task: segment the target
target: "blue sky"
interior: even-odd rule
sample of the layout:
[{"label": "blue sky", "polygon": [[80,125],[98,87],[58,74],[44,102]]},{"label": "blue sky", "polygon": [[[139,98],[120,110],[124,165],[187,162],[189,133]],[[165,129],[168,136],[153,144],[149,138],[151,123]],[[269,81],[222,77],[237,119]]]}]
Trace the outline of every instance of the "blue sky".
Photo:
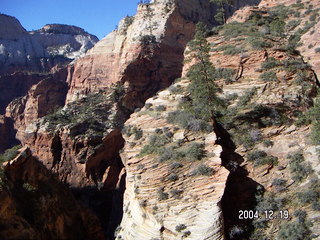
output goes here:
[{"label": "blue sky", "polygon": [[88,32],[95,35],[100,39],[113,30],[114,30],[120,19],[126,16],[135,14],[137,6],[138,0],[0,0],[0,12],[9,15],[16,17],[21,23],[26,30],[36,30],[49,23],[59,23],[73,25],[83,28]]}]

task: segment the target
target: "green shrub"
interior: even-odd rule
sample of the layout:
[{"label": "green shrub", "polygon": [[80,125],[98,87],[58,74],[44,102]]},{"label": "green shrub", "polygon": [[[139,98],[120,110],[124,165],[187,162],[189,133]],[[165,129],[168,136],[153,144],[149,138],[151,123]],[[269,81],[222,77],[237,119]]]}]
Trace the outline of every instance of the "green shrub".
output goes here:
[{"label": "green shrub", "polygon": [[273,180],[272,185],[277,186],[282,186],[286,184],[287,180],[283,179],[279,179],[277,178]]},{"label": "green shrub", "polygon": [[312,204],[312,208],[318,211],[319,211],[318,206],[320,202],[320,182],[318,178],[316,179],[312,179],[311,182],[310,186],[304,191],[300,192],[297,193],[297,196],[300,203],[304,206],[307,204]]},{"label": "green shrub", "polygon": [[133,130],[133,132],[132,132],[134,135],[134,140],[138,140],[142,138],[143,134],[143,131],[139,128],[134,127]]},{"label": "green shrub", "polygon": [[212,131],[212,127],[204,120],[196,117],[191,113],[185,110],[178,110],[176,111],[168,113],[167,120],[170,124],[171,123],[175,124],[185,129],[188,129],[195,132],[210,132]]},{"label": "green shrub", "polygon": [[168,176],[168,180],[173,181],[175,181],[179,179],[178,175],[174,173],[173,173]]},{"label": "green shrub", "polygon": [[310,64],[309,66],[306,62],[305,64],[301,59],[290,59],[288,60],[284,60],[282,63],[286,70],[290,72],[297,72],[297,70],[305,70],[309,68],[310,68]]},{"label": "green shrub", "polygon": [[313,191],[309,190],[306,191],[302,192],[299,192],[297,195],[297,196],[300,203],[306,205],[304,204],[309,204],[313,202],[318,200],[320,196],[320,193],[318,192]]},{"label": "green shrub", "polygon": [[285,31],[284,32],[285,26],[285,22],[282,20],[278,19],[273,21],[272,21],[269,26],[270,26],[270,30],[273,35],[278,36],[283,36]]},{"label": "green shrub", "polygon": [[306,240],[310,240],[312,239],[311,234],[312,233],[308,227],[305,223],[297,222],[288,222],[290,223],[285,223],[280,226],[280,229],[278,235],[278,239],[283,240]]},{"label": "green shrub", "polygon": [[118,82],[118,83],[112,85],[111,88],[112,92],[110,96],[110,100],[114,102],[118,102],[123,95],[124,95],[125,91],[123,84],[122,84]]},{"label": "green shrub", "polygon": [[243,52],[244,52],[244,50],[240,48],[232,47],[234,48],[229,47],[231,48],[226,49],[223,51],[223,55],[234,55],[239,54]]},{"label": "green shrub", "polygon": [[311,130],[311,139],[313,143],[313,144],[318,145],[320,144],[320,122],[318,121],[313,121],[312,127]]},{"label": "green shrub", "polygon": [[296,152],[291,154],[290,154],[286,157],[290,160],[289,163],[289,169],[290,169],[292,176],[293,174],[292,179],[296,181],[301,181],[306,178],[308,177],[308,175],[312,173],[312,169],[310,165],[305,163],[304,162],[304,157],[302,153],[303,152]]},{"label": "green shrub", "polygon": [[247,43],[248,41],[251,45],[253,49],[257,49],[258,50],[272,47],[272,44],[270,42],[266,41],[266,39],[254,37],[249,37],[251,38],[247,38]]},{"label": "green shrub", "polygon": [[243,50],[243,49],[238,48],[235,46],[230,44],[226,44],[228,45],[225,45],[218,47],[214,49],[211,50],[214,51],[223,51],[223,54],[226,55],[233,55],[238,54],[244,51]]},{"label": "green shrub", "polygon": [[268,70],[279,66],[281,65],[280,61],[279,61],[272,57],[269,58],[264,62],[261,64],[261,68],[264,70]]},{"label": "green shrub", "polygon": [[247,156],[248,161],[254,162],[254,165],[258,166],[261,165],[277,165],[278,163],[278,158],[276,157],[267,155],[264,151],[259,150],[255,150],[253,151],[248,153]]},{"label": "green shrub", "polygon": [[170,169],[173,170],[183,167],[184,166],[180,163],[178,162],[174,162],[170,165]]},{"label": "green shrub", "polygon": [[234,69],[226,68],[217,68],[215,74],[216,78],[219,79],[229,79],[233,77],[235,73],[235,70]]},{"label": "green shrub", "polygon": [[180,224],[176,226],[175,229],[177,232],[180,232],[186,229],[187,228],[185,224]]},{"label": "green shrub", "polygon": [[223,34],[227,40],[233,38],[235,38],[241,36],[252,35],[256,34],[257,30],[257,29],[253,24],[247,23],[232,22],[223,26]]},{"label": "green shrub", "polygon": [[281,192],[285,190],[285,184],[288,182],[284,179],[279,179],[277,178],[273,180],[272,185],[275,187],[276,191]]},{"label": "green shrub", "polygon": [[155,109],[157,111],[165,111],[166,110],[166,106],[162,105],[158,105],[160,106],[156,106]]},{"label": "green shrub", "polygon": [[181,85],[172,85],[167,89],[173,94],[179,94],[183,93],[183,87],[182,89]]},{"label": "green shrub", "polygon": [[269,140],[264,140],[263,143],[264,146],[267,147],[272,147],[274,145],[273,141]]},{"label": "green shrub", "polygon": [[177,159],[179,157],[179,153],[172,147],[162,147],[164,148],[160,148],[158,151],[159,156],[158,159],[160,162],[169,161],[167,160]]},{"label": "green shrub", "polygon": [[142,36],[141,36],[139,40],[141,44],[145,46],[152,45],[157,43],[156,37],[153,35],[144,35]]},{"label": "green shrub", "polygon": [[212,176],[214,174],[214,170],[210,167],[207,166],[203,164],[199,165],[193,172],[193,175],[197,175]]},{"label": "green shrub", "polygon": [[147,110],[151,108],[152,107],[152,103],[147,103],[146,102],[145,107]]},{"label": "green shrub", "polygon": [[314,13],[316,14],[311,15],[309,19],[312,23],[313,22],[317,20],[316,19],[318,15],[318,13]]},{"label": "green shrub", "polygon": [[260,211],[258,212],[263,212],[266,210],[271,210],[276,211],[282,208],[283,206],[283,199],[279,198],[276,198],[274,194],[272,193],[266,192],[268,193],[258,195],[256,196],[256,200],[257,204],[255,208],[255,210]]},{"label": "green shrub", "polygon": [[287,30],[290,31],[296,28],[296,27],[300,25],[301,21],[302,20],[295,20],[297,19],[289,21],[287,25],[286,26]]},{"label": "green shrub", "polygon": [[320,53],[320,46],[319,48],[315,48],[315,53]]},{"label": "green shrub", "polygon": [[258,77],[265,82],[278,81],[278,79],[276,73],[273,71],[268,71],[263,73]]},{"label": "green shrub", "polygon": [[307,214],[304,210],[299,209],[295,211],[293,215],[297,218],[299,222],[305,222],[305,221]]},{"label": "green shrub", "polygon": [[172,112],[171,113],[170,111],[167,117],[167,121],[170,123],[176,124],[183,128],[187,129],[188,127],[188,123],[190,119],[194,119],[193,118],[192,114],[186,111],[179,110]]},{"label": "green shrub", "polygon": [[193,142],[187,145],[184,150],[185,156],[189,158],[191,160],[200,160],[205,156],[204,145],[199,143]]},{"label": "green shrub", "polygon": [[94,94],[89,95],[86,97],[74,102],[68,104],[62,109],[57,109],[52,113],[46,116],[42,120],[46,126],[48,131],[52,132],[64,126],[68,126],[71,136],[102,137],[106,130],[111,128],[115,128],[117,127],[121,128],[124,122],[124,118],[121,114],[117,114],[112,118],[110,118],[110,109],[112,105],[112,93],[113,89],[111,88],[107,90],[108,94],[104,94],[101,92]]},{"label": "green shrub", "polygon": [[287,18],[296,11],[292,10],[289,6],[281,5],[283,4],[279,5],[278,5],[272,8],[269,14],[270,14],[270,16],[277,20],[279,20],[277,19],[283,20]]},{"label": "green shrub", "polygon": [[145,145],[140,152],[140,156],[143,156],[154,153],[158,153],[162,148],[161,147],[170,142],[171,142],[171,139],[163,135],[159,135],[155,134],[155,135],[150,136],[149,140],[149,144]]},{"label": "green shrub", "polygon": [[232,137],[237,145],[242,145],[247,149],[249,149],[255,146],[256,142],[254,141],[253,140],[247,130],[237,130],[236,132],[232,134]]},{"label": "green shrub", "polygon": [[121,34],[126,34],[128,27],[132,24],[134,20],[134,16],[128,16],[128,15],[124,18],[123,22],[123,26]]},{"label": "green shrub", "polygon": [[189,231],[185,231],[182,236],[182,238],[186,238],[191,235],[191,232]]},{"label": "green shrub", "polygon": [[261,158],[263,158],[267,156],[267,155],[268,154],[263,151],[259,150],[255,150],[253,151],[248,153],[247,156],[248,161],[252,161],[252,162],[257,160]]},{"label": "green shrub", "polygon": [[159,187],[158,194],[158,198],[161,202],[161,200],[165,200],[169,198],[169,194],[165,192],[163,187],[161,187],[160,189]]},{"label": "green shrub", "polygon": [[2,154],[0,154],[0,163],[1,163],[12,160],[19,154],[19,151],[18,151],[22,146],[20,145],[18,145],[13,147],[9,149],[8,149]]}]

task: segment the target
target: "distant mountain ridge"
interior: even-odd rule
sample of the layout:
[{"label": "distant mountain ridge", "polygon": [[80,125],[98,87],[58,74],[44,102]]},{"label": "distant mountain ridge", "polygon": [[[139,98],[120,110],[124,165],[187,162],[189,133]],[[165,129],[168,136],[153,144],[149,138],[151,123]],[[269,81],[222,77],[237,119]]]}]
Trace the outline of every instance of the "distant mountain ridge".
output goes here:
[{"label": "distant mountain ridge", "polygon": [[4,14],[0,14],[0,72],[15,72],[20,70],[29,71],[46,72],[51,70],[51,68],[57,65],[66,64],[83,55],[99,41],[97,37],[88,33],[83,29],[78,27],[61,24],[48,24],[38,30],[28,32],[15,17],[9,16]]}]

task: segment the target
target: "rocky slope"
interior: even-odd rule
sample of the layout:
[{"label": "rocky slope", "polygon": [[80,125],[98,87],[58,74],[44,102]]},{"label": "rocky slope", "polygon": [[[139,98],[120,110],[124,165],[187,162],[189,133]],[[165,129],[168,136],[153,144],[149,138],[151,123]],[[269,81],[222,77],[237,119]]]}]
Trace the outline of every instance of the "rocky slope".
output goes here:
[{"label": "rocky slope", "polygon": [[[139,4],[136,16],[124,18],[120,23],[118,29],[112,32],[98,43],[94,48],[90,50],[86,56],[75,63],[74,72],[69,76],[68,81],[70,85],[67,99],[69,102],[80,98],[90,93],[94,93],[102,89],[109,87],[112,83],[117,82],[127,83],[130,87],[125,100],[124,98],[124,105],[131,110],[142,106],[144,101],[155,93],[158,89],[166,87],[170,85],[172,81],[181,75],[183,56],[183,52],[187,43],[193,36],[195,23],[201,21],[206,23],[210,27],[216,24],[212,13],[216,11],[217,6],[206,0],[195,0],[189,1],[181,0],[177,1],[167,0],[151,1],[151,4]],[[236,9],[245,5],[256,4],[261,1],[238,1],[235,1],[235,7],[226,10],[228,16]]]},{"label": "rocky slope", "polygon": [[[174,94],[167,90],[160,92],[157,96],[147,100],[145,107],[138,112],[131,115],[124,128],[124,133],[126,144],[121,155],[122,160],[125,166],[127,175],[126,180],[126,189],[124,197],[124,215],[117,234],[117,239],[180,239],[184,238],[191,239],[223,239],[223,218],[220,205],[229,171],[222,166],[221,154],[222,148],[217,142],[217,137],[215,133],[194,133],[166,121],[169,112],[176,111],[183,98],[183,89],[189,81],[183,81],[171,86],[170,89],[180,88],[181,94]],[[175,160],[156,154],[159,148],[171,155],[175,151],[185,156]]]},{"label": "rocky slope", "polygon": [[[133,19],[124,19],[120,25],[118,30],[113,32],[100,42],[84,57],[76,61],[74,67],[70,67],[68,78],[69,89],[67,97],[68,104],[61,109],[43,119],[28,126],[24,129],[20,128],[18,135],[20,140],[31,148],[35,156],[44,163],[47,168],[58,174],[60,180],[74,187],[79,187],[84,190],[79,195],[84,195],[87,188],[93,188],[94,194],[89,198],[92,203],[98,194],[104,194],[110,197],[102,204],[109,213],[102,216],[108,219],[118,209],[107,207],[109,201],[124,190],[122,164],[118,153],[124,142],[119,129],[132,111],[137,107],[142,106],[145,100],[159,90],[167,86],[175,79],[181,75],[184,49],[187,43],[192,37],[194,33],[195,23],[200,20],[204,21],[211,27],[214,23],[212,12],[216,8],[205,0],[188,2],[182,1],[173,2],[169,1],[159,1],[149,4],[139,4],[137,15]],[[39,116],[38,112],[27,114],[25,111],[23,117],[16,113],[20,110],[12,104],[7,109],[8,113],[23,124],[32,121],[27,120],[28,116]],[[34,106],[39,98],[31,88],[27,97],[20,100],[25,109],[35,110],[27,108],[28,102]],[[238,1],[239,6],[246,4],[246,1]],[[120,201],[121,197],[115,197],[116,201]],[[118,81],[122,84],[112,84]],[[109,233],[112,234],[113,225]]]},{"label": "rocky slope", "polygon": [[[296,15],[296,10],[301,7],[284,1],[288,7],[277,7],[278,3],[265,1],[260,8],[246,8],[238,11],[225,27],[212,31],[217,35],[207,39],[211,45],[211,61],[216,67],[218,83],[223,91],[221,95],[230,106],[219,120],[225,131],[217,132],[219,141],[207,142],[212,148],[208,152],[220,157],[215,166],[204,160],[212,168],[219,167],[224,174],[207,179],[203,182],[192,174],[193,166],[177,157],[172,151],[183,149],[185,142],[199,142],[198,138],[191,133],[167,122],[169,113],[177,109],[177,103],[189,94],[184,90],[188,83],[187,79],[174,84],[167,90],[161,92],[155,97],[146,101],[145,107],[131,115],[125,126],[125,147],[121,156],[127,170],[127,183],[124,198],[124,216],[116,239],[260,239],[265,236],[269,239],[293,239],[299,236],[303,239],[319,238],[319,210],[317,206],[319,199],[319,176],[317,147],[310,142],[311,126],[299,124],[299,116],[312,106],[312,100],[316,95],[318,84],[314,69],[303,61],[306,57],[288,47],[296,33],[291,29],[292,21],[304,20],[308,15],[301,17]],[[220,192],[215,192],[213,200],[205,194],[205,200],[199,196],[193,201],[184,201],[195,188],[199,193],[216,184],[227,184],[223,192],[222,202]],[[201,214],[201,203],[209,199],[212,204],[211,210],[217,212],[223,211],[223,221],[212,212],[210,221],[204,216],[193,223],[193,218]],[[240,220],[240,211],[259,211],[259,217]],[[280,19],[287,23],[286,28],[272,28],[273,22]],[[278,219],[270,219],[264,215],[266,210],[271,210]],[[221,147],[218,156],[214,150],[214,142]],[[307,30],[303,30],[301,43],[306,39]],[[205,134],[200,137],[207,147]],[[187,78],[188,64],[183,75]],[[200,228],[211,227],[211,232]],[[306,3],[301,10],[309,8]],[[188,207],[193,202],[195,209]],[[220,231],[225,235],[214,234]],[[243,23],[234,23],[235,19]],[[191,184],[199,184],[196,188]],[[312,190],[307,191],[305,185]],[[153,147],[161,150],[152,150]],[[163,146],[168,147],[162,151]]]},{"label": "rocky slope", "polygon": [[[14,124],[1,123],[0,127],[2,132],[9,132],[13,133],[25,128],[28,121],[32,122],[41,117],[54,110],[56,106],[63,106],[66,95],[65,90],[60,91],[61,87],[66,89],[66,76],[68,69],[64,69],[68,63],[81,56],[99,40],[96,37],[87,33],[83,29],[73,26],[54,24],[46,25],[42,29],[31,32],[27,32],[16,18],[2,14],[0,14],[0,21],[0,114],[8,118],[8,122],[13,122]],[[11,134],[7,139],[5,135],[1,135],[0,148],[0,152],[11,146],[16,142]],[[42,95],[41,97],[32,99],[28,103],[25,99],[30,98],[30,94],[34,96],[34,90],[28,93],[32,86],[38,89],[36,95]],[[19,97],[23,97],[22,101],[14,100],[6,113],[6,108],[11,101]],[[53,97],[53,93],[59,89],[58,96]],[[33,107],[28,106],[32,100]],[[28,105],[24,111],[24,103]],[[16,113],[11,112],[15,107]],[[40,86],[44,91],[39,90]],[[38,83],[38,87],[34,86]]]},{"label": "rocky slope", "polygon": [[[210,25],[214,24],[211,13],[215,7],[206,1],[193,1],[186,4],[183,0],[171,4],[170,1],[158,1],[150,4],[140,4],[136,15],[129,20],[125,18],[119,26],[118,30],[113,32],[101,41],[82,58],[75,62],[74,68],[69,73],[68,81],[70,85],[66,101],[71,104],[64,107],[63,112],[73,111],[73,105],[90,104],[101,101],[101,105],[106,106],[105,119],[105,128],[103,138],[92,142],[94,147],[101,144],[109,133],[114,133],[113,129],[120,127],[130,112],[142,105],[144,101],[158,90],[167,86],[175,79],[181,75],[184,48],[194,33],[195,23],[200,20],[206,21]],[[82,162],[81,158],[89,159],[96,152],[88,149],[88,145],[83,143],[89,141],[93,137],[92,133],[85,134],[79,133],[72,134],[74,125],[82,127],[80,131],[85,132],[90,128],[84,124],[92,115],[77,118],[75,124],[66,122],[59,126],[59,121],[53,121],[54,131],[48,132],[45,125],[47,121],[40,122],[29,126],[21,140],[31,148],[39,159],[45,161],[51,166],[54,161],[53,153],[42,147],[53,141],[53,136],[58,135],[60,140],[73,137],[72,144],[75,148],[75,154],[70,152],[68,147],[62,150],[68,153],[60,155],[65,159],[71,159],[66,161],[60,161],[65,164],[70,161],[75,162]],[[100,95],[95,92],[105,92],[106,98],[98,99]],[[110,101],[112,95],[119,95],[117,101]],[[75,168],[75,174],[79,175],[79,169]],[[63,179],[69,179],[73,173],[68,176],[64,176]],[[84,178],[86,174],[84,167],[82,172]],[[83,96],[89,96],[82,101]],[[98,179],[103,178],[100,173]],[[85,113],[78,112],[79,116]],[[69,142],[66,146],[71,146]],[[111,114],[110,110],[115,111]],[[116,121],[117,125],[112,124]],[[152,28],[149,27],[152,22]],[[112,84],[116,82],[121,84]],[[61,115],[62,112],[56,114]]]},{"label": "rocky slope", "polygon": [[[317,54],[312,53],[317,47],[316,30],[319,22],[318,9],[309,6],[318,6],[318,1],[280,1],[287,6],[279,6],[279,1],[263,0],[258,7],[247,7],[238,11],[225,26],[212,29],[208,40],[211,46],[210,58],[216,69],[216,82],[222,90],[219,95],[226,102],[226,108],[216,116],[220,126],[216,130],[194,131],[186,129],[169,117],[175,112],[183,110],[183,102],[190,101],[188,71],[190,64],[183,63],[185,47],[194,34],[195,24],[201,19],[210,27],[215,25],[213,17],[217,7],[204,0],[178,1],[163,0],[139,5],[136,16],[126,18],[119,24],[119,28],[102,40],[83,57],[77,60],[74,65],[61,72],[61,77],[45,79],[32,87],[25,96],[14,101],[7,108],[6,117],[1,119],[1,132],[15,134],[8,126],[16,124],[19,138],[45,166],[49,171],[55,173],[60,181],[69,185],[77,199],[87,204],[98,217],[108,238],[112,239],[117,225],[121,223],[117,230],[117,239],[235,239],[291,239],[300,234],[302,239],[311,239],[311,234],[319,235],[319,212],[318,147],[312,144],[309,136],[314,134],[314,120],[308,112],[318,102],[313,100],[316,96],[319,83],[317,77]],[[69,34],[77,34],[80,30],[76,28],[58,28],[51,24],[37,33],[54,34],[57,30]],[[260,211],[259,218],[239,219],[240,210]],[[273,210],[278,219],[265,219],[264,210]],[[183,79],[167,89],[156,94],[182,75]],[[237,1],[237,7],[245,5],[249,1]],[[56,106],[63,108],[48,114]],[[67,77],[67,85],[62,80]]]},{"label": "rocky slope", "polygon": [[[297,4],[289,1],[283,1],[287,7],[277,6],[278,2],[263,1],[261,8],[249,8],[238,12],[238,17],[242,16],[241,24],[232,22],[224,27],[217,36],[208,39],[212,46],[211,60],[221,72],[225,68],[224,80],[220,83],[227,98],[233,98],[238,99],[230,101],[229,112],[222,121],[225,128],[230,134],[237,147],[235,151],[243,158],[238,170],[230,174],[222,204],[225,218],[226,234],[227,239],[237,239],[241,238],[258,239],[263,236],[272,239],[292,239],[299,235],[304,239],[310,239],[311,235],[319,236],[319,213],[315,203],[320,200],[315,196],[314,201],[304,200],[308,193],[304,190],[305,186],[312,189],[316,196],[319,192],[318,184],[317,147],[311,143],[310,138],[315,130],[307,125],[300,125],[298,116],[306,114],[306,109],[313,105],[312,98],[314,98],[319,84],[312,65],[306,64],[307,58],[304,51],[298,52],[290,47],[294,46],[300,49],[298,42],[293,41],[302,35],[300,43],[305,44],[310,26],[305,26],[305,19],[309,19],[309,14],[303,14],[313,2]],[[246,220],[239,220],[239,210],[251,210],[263,211],[272,209],[278,219],[267,219],[262,214],[259,219],[254,219],[252,226],[254,230],[250,237],[244,233],[249,229]],[[251,180],[262,185],[257,188],[266,190],[263,196],[253,198],[258,206],[253,207],[254,201],[250,200],[250,188],[257,187]],[[277,29],[272,27],[272,21],[280,20],[286,22],[286,27]],[[289,222],[278,214],[284,210],[289,210]],[[247,171],[247,180],[243,181],[242,170]],[[300,229],[295,228],[296,224],[301,225]],[[279,20],[270,20],[270,16]],[[306,215],[301,217],[301,212]],[[269,35],[265,39],[264,34]],[[314,5],[318,4],[315,0]],[[313,58],[317,57],[314,53]]]}]

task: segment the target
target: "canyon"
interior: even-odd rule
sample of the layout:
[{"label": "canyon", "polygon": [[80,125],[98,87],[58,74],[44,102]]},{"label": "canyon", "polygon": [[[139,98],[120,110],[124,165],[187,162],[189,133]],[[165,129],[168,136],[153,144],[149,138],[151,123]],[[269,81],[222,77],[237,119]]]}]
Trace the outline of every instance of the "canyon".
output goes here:
[{"label": "canyon", "polygon": [[[45,239],[108,239],[258,239],[263,236],[268,239],[291,239],[287,231],[298,221],[304,228],[304,239],[320,238],[318,203],[308,200],[301,200],[306,186],[314,190],[317,202],[320,195],[317,145],[309,142],[314,130],[309,121],[299,119],[316,105],[319,69],[318,62],[319,3],[315,1],[251,1],[239,0],[225,6],[224,13],[228,19],[226,24],[220,25],[215,17],[220,5],[207,0],[158,0],[139,4],[136,15],[126,17],[120,21],[118,28],[99,41],[96,37],[75,26],[48,24],[39,30],[27,32],[15,18],[0,14],[0,150],[6,160],[0,171],[2,178],[0,193],[0,236],[4,239]],[[219,125],[213,129],[205,128],[200,119],[189,120],[183,104],[190,102],[190,70],[195,61],[184,61],[190,58],[190,41],[194,38],[197,22],[203,22],[209,30],[205,38],[210,47],[209,58],[216,71],[216,83],[220,90],[219,95],[227,104],[226,109],[216,115]],[[239,219],[239,212],[244,211],[289,210],[290,220]],[[305,167],[305,174],[296,180],[293,164]],[[20,143],[23,147],[10,156],[10,148]],[[298,217],[298,210],[305,211],[304,219]],[[293,163],[293,156],[301,158],[299,163]],[[31,199],[24,204],[23,198]]]}]

